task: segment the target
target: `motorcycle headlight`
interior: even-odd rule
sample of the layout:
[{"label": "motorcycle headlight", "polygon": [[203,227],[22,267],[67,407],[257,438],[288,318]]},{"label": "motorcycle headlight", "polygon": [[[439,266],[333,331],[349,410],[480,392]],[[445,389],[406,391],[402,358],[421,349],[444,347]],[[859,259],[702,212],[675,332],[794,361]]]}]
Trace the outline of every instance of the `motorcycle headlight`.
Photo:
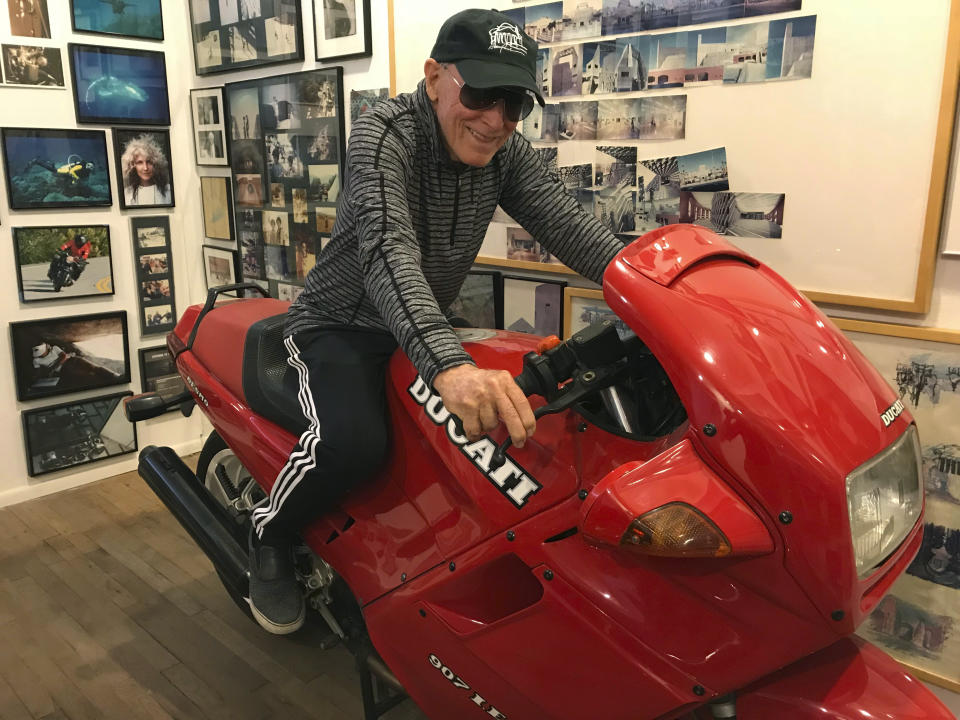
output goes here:
[{"label": "motorcycle headlight", "polygon": [[921,452],[916,426],[912,425],[895,442],[849,474],[846,479],[847,501],[858,577],[863,579],[901,544],[914,525],[922,509]]}]

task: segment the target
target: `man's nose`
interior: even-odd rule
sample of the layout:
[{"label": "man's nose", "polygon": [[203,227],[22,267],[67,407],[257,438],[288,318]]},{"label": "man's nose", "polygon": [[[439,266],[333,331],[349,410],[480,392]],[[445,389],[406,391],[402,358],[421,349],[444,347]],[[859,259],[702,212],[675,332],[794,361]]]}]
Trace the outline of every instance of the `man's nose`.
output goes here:
[{"label": "man's nose", "polygon": [[517,124],[512,122],[506,117],[505,110],[505,100],[501,97],[490,107],[483,111],[483,119],[486,124],[493,128],[499,128]]}]

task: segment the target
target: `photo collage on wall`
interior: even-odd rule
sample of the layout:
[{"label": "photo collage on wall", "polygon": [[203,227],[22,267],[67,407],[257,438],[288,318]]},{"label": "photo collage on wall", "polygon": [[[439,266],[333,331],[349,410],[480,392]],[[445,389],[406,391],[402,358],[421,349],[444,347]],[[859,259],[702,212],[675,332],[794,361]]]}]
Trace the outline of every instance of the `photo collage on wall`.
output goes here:
[{"label": "photo collage on wall", "polygon": [[242,281],[266,285],[273,297],[290,300],[295,299],[331,232],[340,183],[345,144],[342,68],[334,67],[226,84],[225,89],[228,123],[229,150]]},{"label": "photo collage on wall", "polygon": [[898,338],[848,331],[847,335],[897,392],[918,427],[922,455],[922,479],[926,495],[922,545],[904,574],[897,580],[857,632],[908,666],[910,670],[930,674],[920,677],[948,687],[960,688],[960,344]]},{"label": "photo collage on wall", "polygon": [[136,268],[137,292],[141,335],[164,335],[173,329],[177,321],[169,217],[165,216],[131,217],[131,230]]}]

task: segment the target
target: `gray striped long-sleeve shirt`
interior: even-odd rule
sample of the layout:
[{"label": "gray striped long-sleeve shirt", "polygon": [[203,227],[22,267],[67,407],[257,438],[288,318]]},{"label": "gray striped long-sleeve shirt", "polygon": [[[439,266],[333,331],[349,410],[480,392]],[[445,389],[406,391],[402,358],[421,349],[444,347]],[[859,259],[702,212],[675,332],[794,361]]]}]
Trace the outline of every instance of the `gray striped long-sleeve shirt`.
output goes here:
[{"label": "gray striped long-sleeve shirt", "polygon": [[456,297],[482,243],[497,204],[564,263],[599,284],[604,270],[623,245],[595,218],[587,214],[557,179],[551,176],[527,140],[515,132],[487,166],[476,168],[451,161],[435,114],[422,81],[415,92],[380,102],[356,120],[350,137],[342,188],[331,240],[306,278],[305,289],[289,310],[284,333],[288,336],[310,328],[350,326],[391,331],[426,382],[431,383],[440,371],[472,361],[443,314]]}]

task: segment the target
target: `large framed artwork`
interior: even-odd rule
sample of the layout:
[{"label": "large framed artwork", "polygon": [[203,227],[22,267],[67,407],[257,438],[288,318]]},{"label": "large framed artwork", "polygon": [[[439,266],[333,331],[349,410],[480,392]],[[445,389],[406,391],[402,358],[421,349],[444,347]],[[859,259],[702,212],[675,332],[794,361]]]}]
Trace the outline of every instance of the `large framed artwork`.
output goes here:
[{"label": "large framed artwork", "polygon": [[333,67],[230,83],[225,86],[230,161],[234,194],[236,226],[242,251],[245,277],[256,277],[247,273],[247,266],[256,264],[270,284],[270,295],[277,297],[277,282],[302,284],[307,255],[315,253],[334,213],[340,189],[341,169],[345,147],[342,67]]},{"label": "large framed artwork", "polygon": [[112,201],[105,133],[97,130],[63,130],[20,128],[2,128],[2,139],[6,181],[10,210],[94,207],[112,205]]},{"label": "large framed artwork", "polygon": [[470,270],[460,289],[458,296],[451,305],[447,314],[454,326],[493,329],[503,329],[504,312],[503,275],[497,270]]},{"label": "large framed artwork", "polygon": [[171,207],[175,204],[169,130],[134,130],[115,128],[112,130],[119,201],[122,209],[136,208]]},{"label": "large framed artwork", "polygon": [[201,177],[201,195],[203,210],[204,234],[206,238],[228,242],[233,242],[233,211],[230,190],[230,179],[226,177]]},{"label": "large framed artwork", "polygon": [[130,372],[126,311],[116,311],[103,313],[10,323],[17,397],[20,401],[129,383]]},{"label": "large framed artwork", "polygon": [[34,477],[136,451],[137,447],[136,425],[125,419],[122,400],[133,393],[125,392],[28,410],[22,413],[23,432],[26,449],[28,475]]},{"label": "large framed artwork", "polygon": [[[182,378],[176,368],[174,359],[165,345],[138,349],[141,388],[141,393],[158,392],[165,401],[176,397],[184,392],[186,388]],[[174,406],[169,412],[179,410]]]},{"label": "large framed artwork", "polygon": [[304,59],[300,5],[299,0],[189,0],[196,75],[203,75]]},{"label": "large framed artwork", "polygon": [[837,324],[899,394],[902,401],[915,420],[920,437],[922,454],[922,473],[926,495],[923,541],[920,549],[904,575],[898,579],[857,632],[881,647],[920,679],[960,692],[960,332],[939,330],[833,318]]},{"label": "large framed artwork", "polygon": [[314,29],[316,60],[323,62],[330,62],[362,57],[368,57],[372,54],[371,43],[371,11],[370,0],[314,0]]},{"label": "large framed artwork", "polygon": [[194,136],[195,156],[198,165],[222,166],[228,165],[223,96],[223,88],[194,89],[190,91]]},{"label": "large framed artwork", "polygon": [[89,225],[85,226],[42,226],[13,228],[14,253],[17,265],[17,276],[20,299],[24,303],[48,300],[71,299],[92,296],[108,296],[114,294],[114,288],[109,225]]},{"label": "large framed artwork", "polygon": [[139,308],[139,318],[142,336],[165,334],[174,328],[177,319],[169,220],[168,216],[131,217],[131,229],[136,267],[137,293]]},{"label": "large framed artwork", "polygon": [[629,327],[612,311],[603,299],[602,290],[571,287],[566,287],[563,296],[563,339],[568,339],[577,332],[595,323],[610,320],[614,323],[621,337],[630,331]]},{"label": "large framed artwork", "polygon": [[155,40],[164,40],[161,0],[70,0],[72,26],[74,31]]},{"label": "large framed artwork", "polygon": [[170,125],[170,116],[165,59],[164,52],[68,43],[76,116],[78,123],[102,124]]}]

